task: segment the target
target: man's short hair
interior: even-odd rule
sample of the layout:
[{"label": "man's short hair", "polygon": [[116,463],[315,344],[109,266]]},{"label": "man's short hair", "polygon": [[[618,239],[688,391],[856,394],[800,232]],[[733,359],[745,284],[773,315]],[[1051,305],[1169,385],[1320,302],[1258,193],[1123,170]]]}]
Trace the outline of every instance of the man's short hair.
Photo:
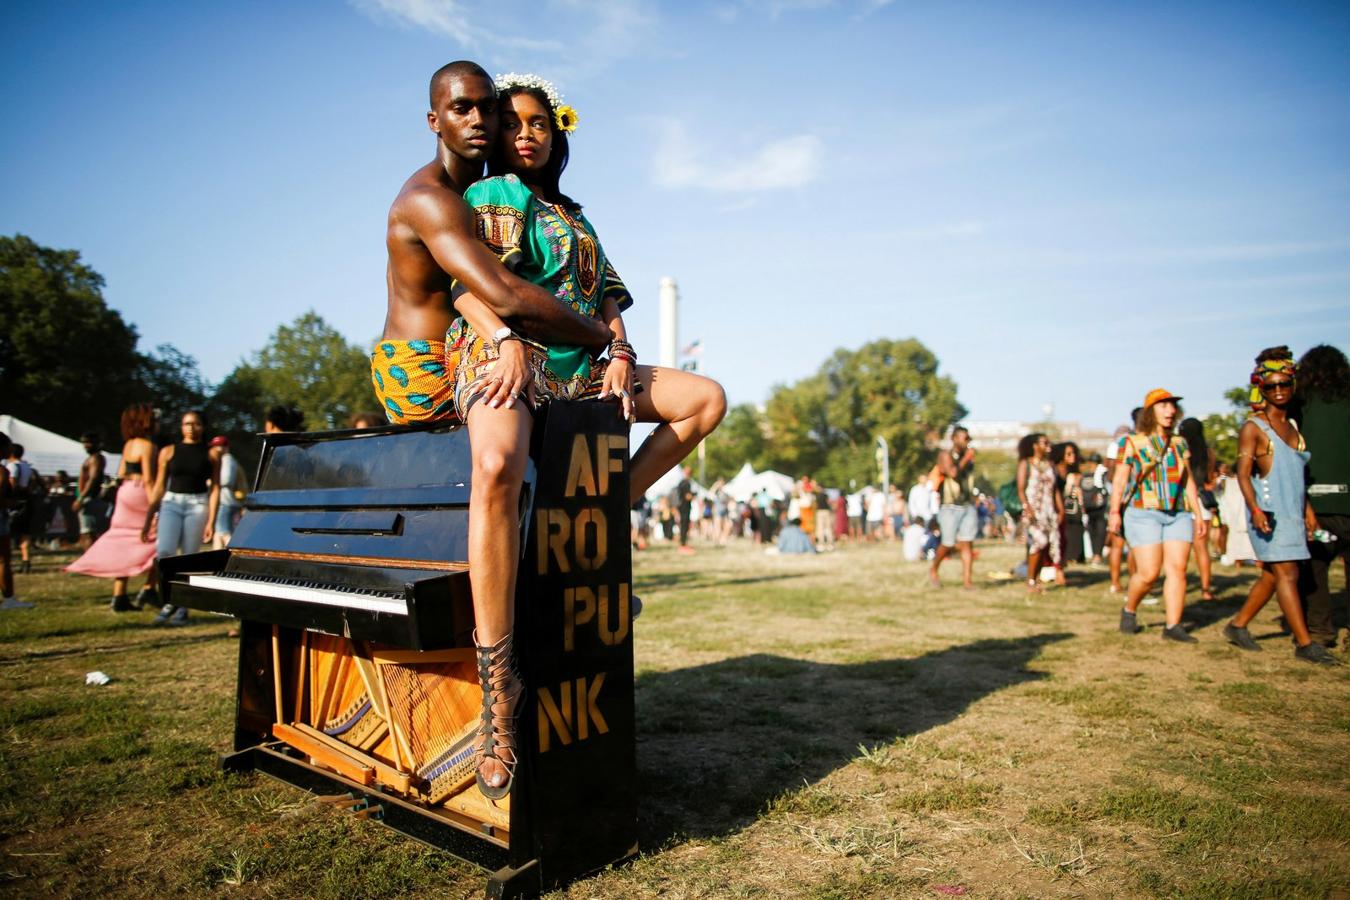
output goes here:
[{"label": "man's short hair", "polygon": [[951,434],[953,438],[958,432],[966,434],[968,438],[970,434],[968,428],[964,426],[958,425],[953,428]]},{"label": "man's short hair", "polygon": [[20,459],[24,456],[25,450],[23,445],[16,443],[12,443],[10,449],[10,455],[16,458]]},{"label": "man's short hair", "polygon": [[479,64],[466,60],[458,60],[446,64],[440,68],[432,75],[429,85],[429,102],[432,109],[436,109],[436,95],[442,83],[452,77],[457,76],[478,76],[492,82],[491,76]]},{"label": "man's short hair", "polygon": [[95,445],[101,444],[99,434],[95,432],[85,432],[80,439],[82,443],[91,443]]}]

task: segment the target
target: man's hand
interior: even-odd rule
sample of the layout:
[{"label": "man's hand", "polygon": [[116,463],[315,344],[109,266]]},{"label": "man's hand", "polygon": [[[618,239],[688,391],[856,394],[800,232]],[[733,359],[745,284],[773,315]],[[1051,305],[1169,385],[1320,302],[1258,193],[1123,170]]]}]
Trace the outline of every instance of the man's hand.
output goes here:
[{"label": "man's hand", "polygon": [[606,370],[601,391],[597,399],[604,400],[612,396],[619,400],[625,420],[631,423],[635,418],[635,405],[632,397],[633,379],[633,366],[625,359],[611,359]]},{"label": "man's hand", "polygon": [[527,363],[528,350],[520,340],[505,340],[500,345],[498,358],[492,368],[491,375],[482,399],[491,408],[501,407],[511,409],[516,401],[524,391],[530,404],[534,404],[534,392],[533,375]]}]

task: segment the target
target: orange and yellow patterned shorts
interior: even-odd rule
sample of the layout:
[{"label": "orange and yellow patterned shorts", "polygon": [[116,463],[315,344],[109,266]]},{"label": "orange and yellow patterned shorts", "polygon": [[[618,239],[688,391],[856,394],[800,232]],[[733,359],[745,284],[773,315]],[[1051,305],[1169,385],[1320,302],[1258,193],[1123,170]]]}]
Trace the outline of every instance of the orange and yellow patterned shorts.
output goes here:
[{"label": "orange and yellow patterned shorts", "polygon": [[447,367],[446,346],[443,341],[427,340],[381,340],[371,354],[371,378],[376,395],[390,423],[397,424],[458,420],[454,404],[455,370]]}]

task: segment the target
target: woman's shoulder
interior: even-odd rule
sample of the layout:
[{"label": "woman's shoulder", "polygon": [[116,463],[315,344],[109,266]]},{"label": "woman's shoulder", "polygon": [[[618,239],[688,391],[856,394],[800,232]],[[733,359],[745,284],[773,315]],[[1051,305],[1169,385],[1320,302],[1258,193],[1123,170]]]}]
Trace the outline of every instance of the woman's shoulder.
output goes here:
[{"label": "woman's shoulder", "polygon": [[488,177],[476,182],[465,191],[464,198],[471,206],[490,205],[509,205],[523,210],[533,195],[515,174]]}]

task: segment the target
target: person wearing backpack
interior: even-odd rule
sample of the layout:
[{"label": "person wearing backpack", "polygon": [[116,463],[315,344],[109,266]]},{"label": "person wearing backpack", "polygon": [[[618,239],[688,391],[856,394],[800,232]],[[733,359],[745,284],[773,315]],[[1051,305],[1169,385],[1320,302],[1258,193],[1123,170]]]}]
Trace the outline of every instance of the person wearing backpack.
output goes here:
[{"label": "person wearing backpack", "polygon": [[1129,581],[1127,598],[1118,623],[1121,632],[1133,635],[1142,630],[1137,624],[1136,610],[1161,573],[1164,577],[1165,626],[1162,632],[1163,639],[1186,643],[1197,642],[1180,623],[1185,604],[1186,572],[1195,532],[1204,537],[1208,523],[1189,512],[1199,507],[1197,486],[1190,470],[1190,451],[1185,439],[1173,433],[1181,415],[1179,397],[1159,387],[1147,393],[1133,433],[1125,436],[1112,482],[1108,532],[1120,534],[1122,526],[1138,568]]}]

